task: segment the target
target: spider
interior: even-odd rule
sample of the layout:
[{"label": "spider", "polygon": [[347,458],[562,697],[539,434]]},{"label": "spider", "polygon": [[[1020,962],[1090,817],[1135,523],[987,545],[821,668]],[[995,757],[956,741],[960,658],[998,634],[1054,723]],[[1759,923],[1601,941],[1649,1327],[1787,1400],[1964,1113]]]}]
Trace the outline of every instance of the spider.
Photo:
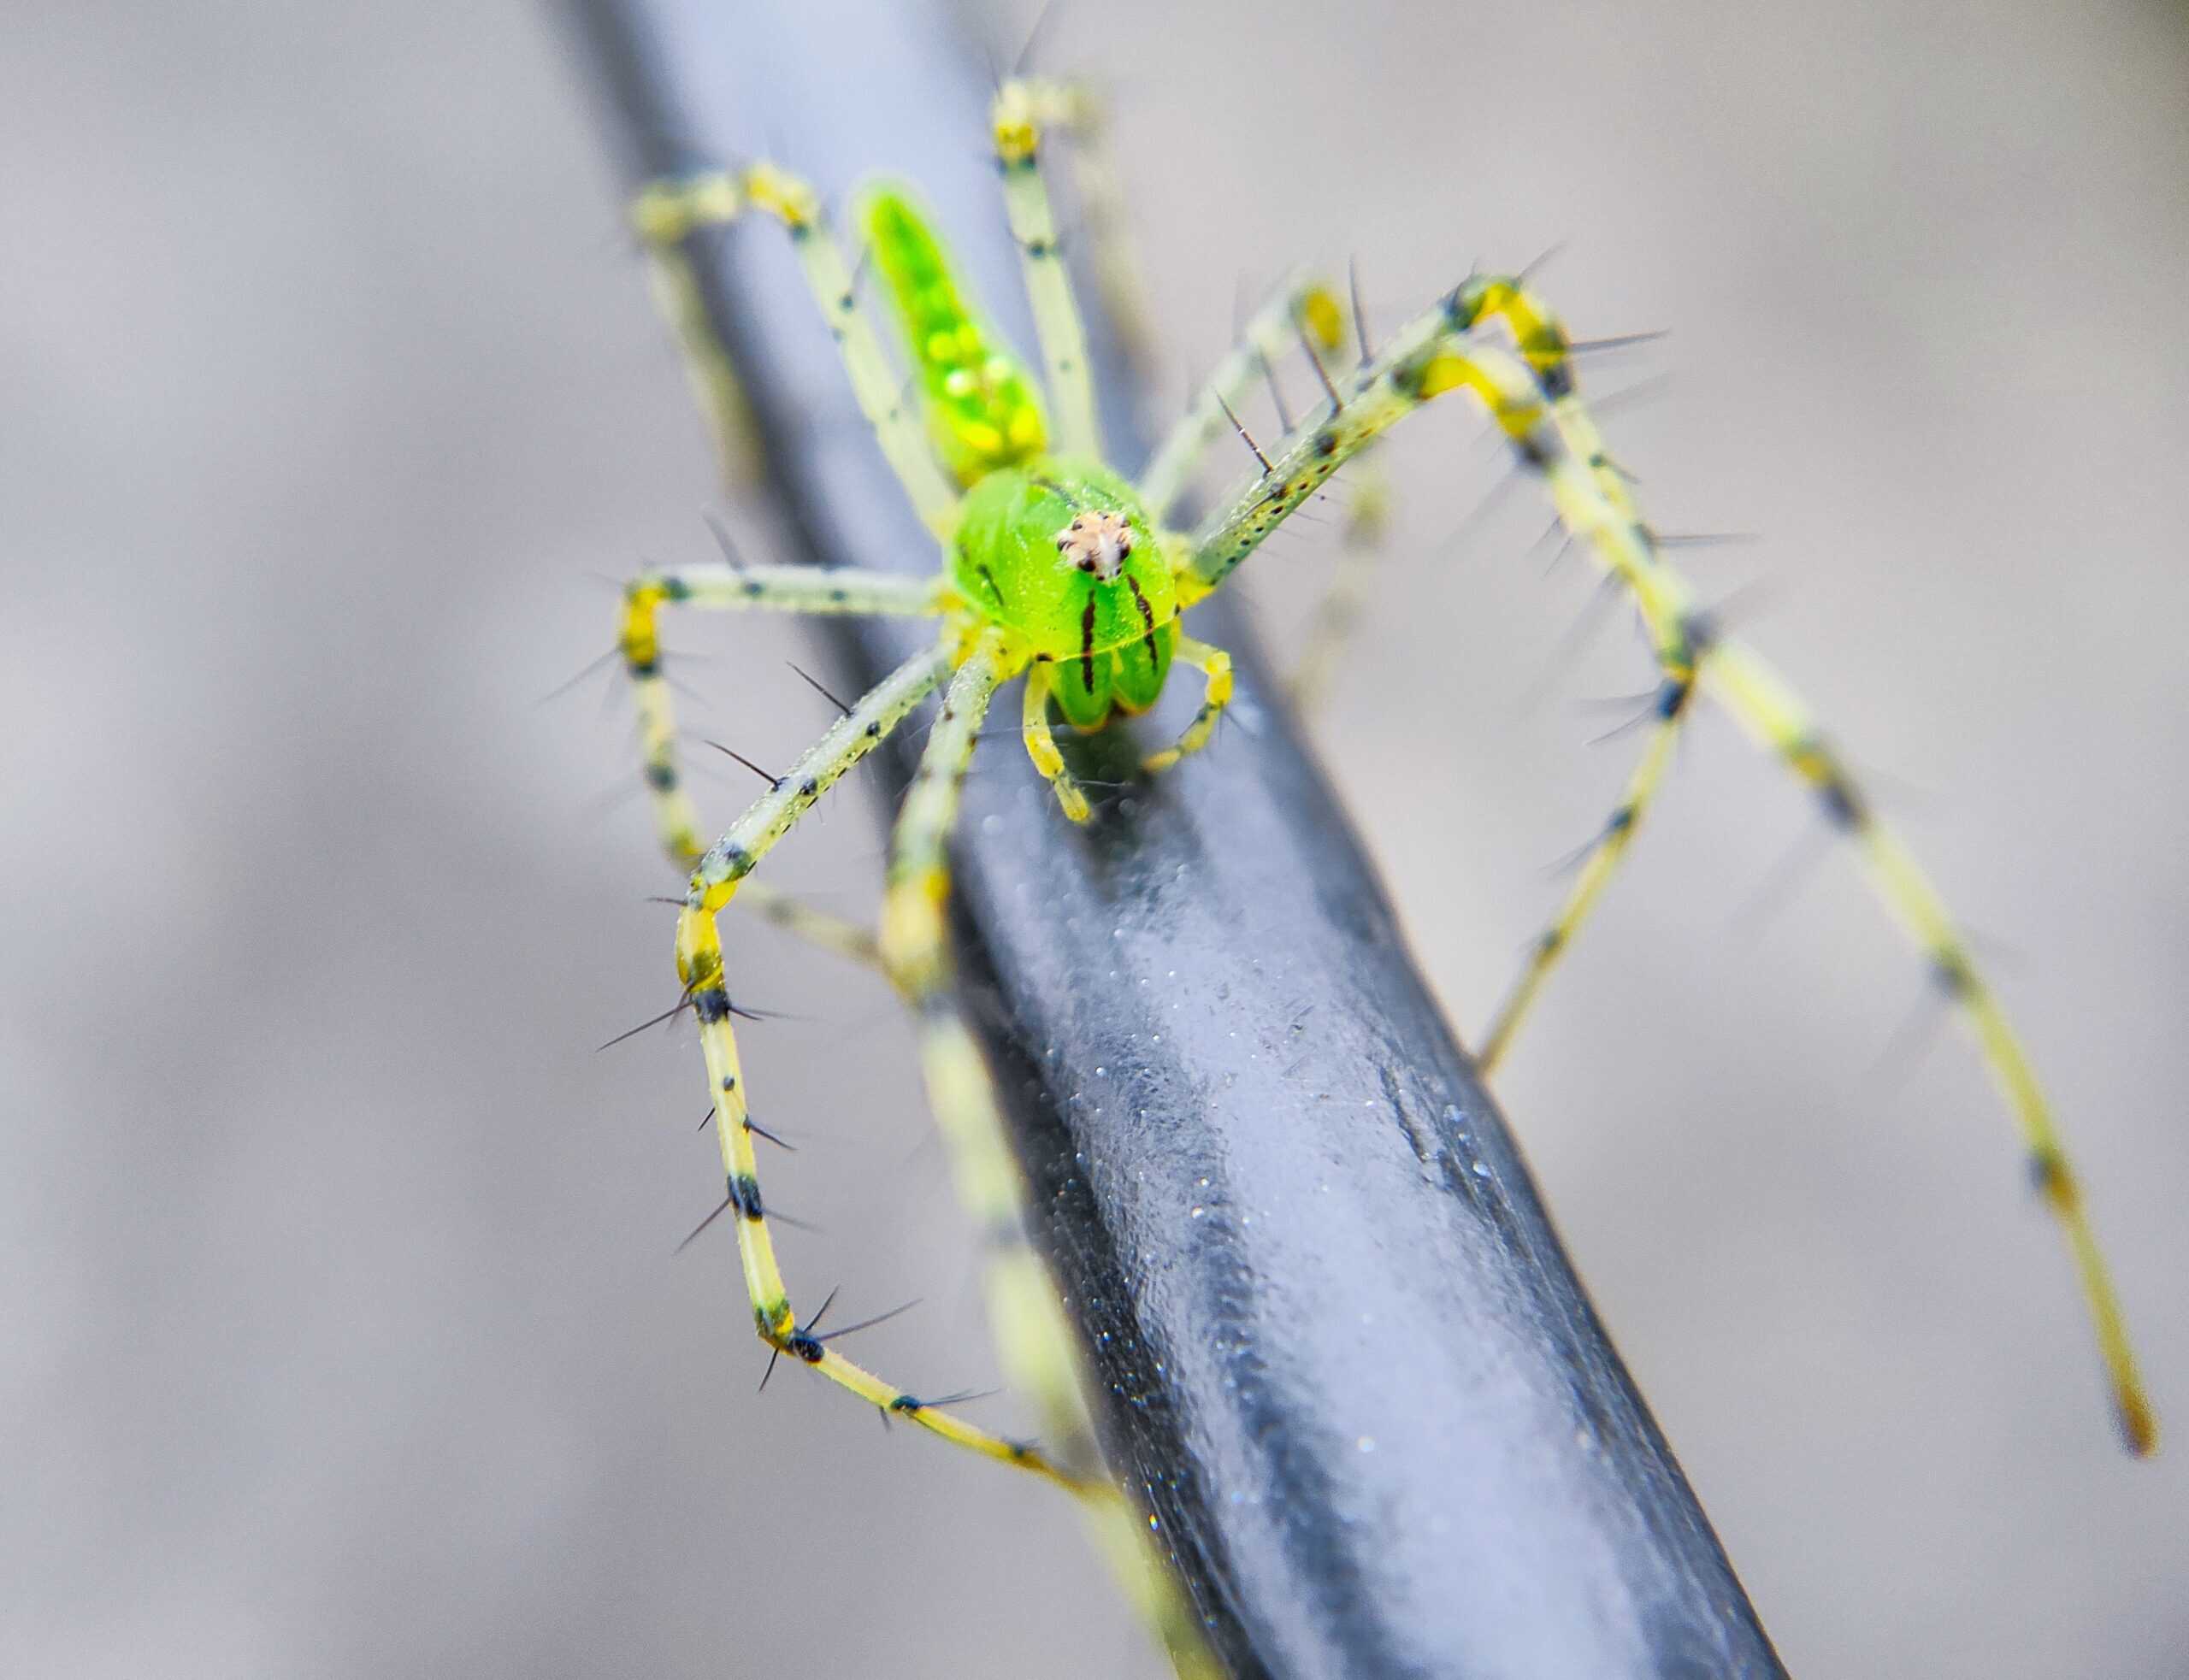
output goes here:
[{"label": "spider", "polygon": [[[787,232],[868,425],[943,558],[932,577],[725,563],[646,570],[626,587],[619,645],[641,716],[646,775],[663,845],[689,876],[675,934],[681,1002],[696,1017],[744,1277],[760,1340],[893,1417],[1096,1500],[1112,1499],[1085,1428],[1072,1347],[1046,1274],[1022,1235],[1020,1172],[1006,1145],[991,1079],[953,992],[944,919],[959,789],[998,690],[1023,681],[1022,743],[1066,822],[1088,823],[1091,805],[1056,744],[1053,717],[1084,733],[1149,710],[1180,665],[1199,675],[1201,703],[1181,735],[1142,763],[1155,775],[1207,746],[1233,691],[1230,657],[1188,634],[1183,621],[1340,470],[1400,421],[1449,392],[1472,397],[1548,495],[1564,528],[1636,607],[1659,673],[1639,759],[1568,892],[1479,1042],[1479,1066],[1491,1073],[1640,830],[1697,697],[1708,693],[1811,791],[1973,1033],[2020,1129],[2033,1180],[2067,1237],[2127,1449],[2148,1453],[2157,1435],[2116,1300],[2046,1101],[2018,1038],[1938,894],[1788,687],[1749,647],[1712,621],[1672,567],[1579,393],[1567,329],[1525,278],[1475,274],[1377,347],[1327,285],[1289,282],[1259,310],[1136,480],[1105,465],[1083,333],[1041,164],[1045,133],[1086,132],[1092,108],[1070,85],[1017,79],[1000,87],[992,111],[994,156],[1040,341],[1040,385],[966,295],[938,233],[906,187],[870,186],[854,207],[863,257],[853,271],[812,187],[770,162],[656,182],[640,196],[634,219],[658,264],[670,313],[719,405],[729,387],[726,362],[701,325],[682,246],[695,233],[759,215]],[[737,897],[775,921],[882,969],[916,1017],[924,1080],[959,1194],[985,1236],[988,1306],[1006,1374],[1040,1409],[1042,1444],[1006,1438],[853,1362],[794,1306],[770,1237],[725,970],[718,916]],[[671,607],[933,619],[938,635],[854,703],[711,844],[681,779],[658,621]],[[941,705],[892,833],[881,929],[873,935],[771,892],[753,874],[823,793],[939,690]],[[1316,369],[1325,400],[1266,449],[1248,434],[1235,410],[1295,343]],[[1195,466],[1232,433],[1253,453],[1254,469],[1189,532],[1165,523]],[[859,304],[860,276],[871,263],[912,373],[903,385]]]}]

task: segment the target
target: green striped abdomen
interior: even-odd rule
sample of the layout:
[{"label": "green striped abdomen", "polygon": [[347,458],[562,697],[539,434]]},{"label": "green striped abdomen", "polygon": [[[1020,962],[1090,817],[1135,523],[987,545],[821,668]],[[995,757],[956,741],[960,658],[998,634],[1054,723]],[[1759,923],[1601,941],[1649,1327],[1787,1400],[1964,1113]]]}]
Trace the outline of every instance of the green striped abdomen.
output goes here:
[{"label": "green striped abdomen", "polygon": [[974,483],[991,471],[1030,459],[1046,446],[1048,426],[1038,397],[1020,363],[998,342],[965,299],[932,227],[900,190],[892,187],[870,189],[860,202],[858,216],[916,370],[929,435],[947,466],[962,487]]}]

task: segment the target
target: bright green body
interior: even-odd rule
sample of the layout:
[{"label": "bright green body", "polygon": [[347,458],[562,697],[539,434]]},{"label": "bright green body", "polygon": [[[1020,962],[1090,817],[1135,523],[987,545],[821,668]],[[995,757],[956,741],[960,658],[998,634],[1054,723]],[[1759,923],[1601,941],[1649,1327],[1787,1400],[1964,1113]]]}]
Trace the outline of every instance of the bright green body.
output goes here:
[{"label": "bright green body", "polygon": [[[1033,660],[1057,667],[1049,687],[1065,721],[1079,729],[1100,728],[1115,712],[1144,713],[1159,699],[1177,645],[1177,592],[1142,501],[1123,477],[1094,459],[1044,455],[1050,428],[1030,379],[971,307],[927,219],[899,188],[876,187],[862,198],[859,218],[914,368],[929,433],[965,492],[951,543],[952,575],[967,605],[980,617],[1023,639]],[[1123,550],[1105,575],[1073,563],[1061,549],[1076,517],[1109,516],[1123,522]]]},{"label": "bright green body", "polygon": [[[1035,660],[1056,664],[1051,688],[1065,719],[1082,730],[1100,728],[1115,710],[1130,714],[1148,710],[1161,694],[1178,635],[1176,588],[1137,498],[1123,478],[1093,462],[1047,458],[988,474],[968,491],[951,552],[953,578],[967,602],[983,617],[1027,639]],[[1114,580],[1104,582],[1060,557],[1057,538],[1076,516],[1090,511],[1122,516],[1133,533],[1132,546]]]}]

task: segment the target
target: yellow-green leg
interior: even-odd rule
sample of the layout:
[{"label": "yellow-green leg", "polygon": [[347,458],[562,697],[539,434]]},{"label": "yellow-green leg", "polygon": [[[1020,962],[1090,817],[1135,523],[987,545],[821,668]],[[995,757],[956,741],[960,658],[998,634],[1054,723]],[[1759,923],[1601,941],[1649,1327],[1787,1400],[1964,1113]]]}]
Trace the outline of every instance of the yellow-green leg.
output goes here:
[{"label": "yellow-green leg", "polygon": [[[740,567],[712,563],[646,573],[626,586],[618,644],[637,701],[644,770],[658,837],[674,864],[688,871],[704,851],[700,820],[680,765],[674,704],[665,671],[658,619],[664,605],[723,610],[768,610],[808,614],[934,616],[941,610],[939,582],[884,575],[781,567]],[[754,882],[740,898],[748,911],[789,933],[870,967],[879,964],[875,935],[846,919],[810,907],[764,883]]]},{"label": "yellow-green leg", "polygon": [[1082,82],[1029,78],[1021,83],[1040,127],[1061,133],[1069,143],[1065,156],[1088,249],[1086,255],[1109,322],[1139,380],[1144,384],[1156,361],[1152,315],[1135,252],[1132,220],[1126,211],[1124,189],[1108,145],[1109,113],[1100,96]]},{"label": "yellow-green leg", "polygon": [[1030,85],[1012,80],[999,91],[992,110],[992,128],[996,162],[1002,176],[1007,216],[1018,249],[1056,421],[1057,452],[1100,458],[1102,452],[1084,329],[1061,256],[1053,214],[1039,168],[1043,109]]},{"label": "yellow-green leg", "polygon": [[650,257],[650,277],[656,304],[677,339],[694,395],[714,436],[725,483],[743,484],[757,475],[759,449],[748,402],[729,355],[714,333],[697,276],[684,242],[695,227],[727,222],[736,214],[740,199],[728,176],[712,172],[684,180],[657,182],[641,192],[630,208],[631,223]]},{"label": "yellow-green leg", "polygon": [[1694,685],[1691,664],[1684,677],[1664,679],[1653,702],[1655,715],[1643,754],[1609,818],[1592,843],[1568,896],[1537,940],[1484,1033],[1476,1052],[1477,1066],[1486,1078],[1495,1074],[1558,958],[1564,952],[1614,872],[1662,783],[1682,722],[1688,713]]},{"label": "yellow-green leg", "polygon": [[1084,792],[1066,767],[1054,738],[1049,718],[1049,706],[1053,687],[1053,669],[1047,662],[1039,662],[1029,666],[1024,684],[1022,729],[1025,748],[1038,773],[1049,783],[1065,816],[1076,824],[1087,822],[1091,813]]},{"label": "yellow-green leg", "polygon": [[1343,315],[1331,290],[1319,281],[1296,276],[1280,287],[1254,313],[1237,342],[1195,392],[1186,410],[1165,437],[1142,475],[1137,489],[1152,515],[1160,521],[1181,496],[1191,475],[1218,439],[1234,438],[1235,416],[1253,389],[1270,376],[1271,366],[1303,334],[1324,353],[1335,352],[1344,342]]},{"label": "yellow-green leg", "polygon": [[[1869,878],[1896,918],[1909,929],[1974,1034],[2021,1129],[2034,1176],[2067,1236],[2103,1358],[2113,1402],[2127,1445],[2139,1454],[2155,1445],[2155,1423],[2127,1337],[2120,1308],[2044,1098],[2021,1045],[1936,893],[1897,838],[1877,818],[1794,695],[1755,654],[1716,634],[1678,575],[1658,560],[1655,543],[1573,390],[1565,338],[1510,282],[1471,280],[1434,311],[1404,327],[1383,353],[1354,372],[1339,412],[1293,429],[1271,452],[1268,468],[1201,526],[1180,590],[1188,604],[1213,590],[1346,461],[1407,414],[1445,392],[1463,389],[1484,406],[1527,469],[1541,476],[1564,526],[1631,596],[1671,681],[1683,675],[1665,651],[1680,649],[1698,681],[1815,793],[1832,821],[1858,845]],[[1472,334],[1486,318],[1512,325],[1526,361]],[[1642,814],[1637,804],[1604,867],[1616,861]]]},{"label": "yellow-green leg", "polygon": [[810,291],[835,339],[856,401],[916,510],[931,532],[947,533],[954,521],[957,495],[930,451],[918,416],[907,405],[874,331],[859,309],[853,278],[825,218],[817,193],[804,180],[764,161],[733,174],[721,171],[653,183],[640,193],[633,210],[634,221],[659,263],[670,313],[710,398],[710,413],[721,413],[720,386],[735,386],[727,357],[709,330],[681,245],[696,229],[728,225],[749,209],[777,221],[792,240]]},{"label": "yellow-green leg", "polygon": [[911,1419],[942,1438],[992,1459],[1031,1469],[1077,1490],[1086,1485],[1085,1467],[1067,1468],[1036,1447],[997,1435],[917,1396],[844,1358],[799,1322],[776,1259],[764,1207],[744,1082],[735,1036],[717,918],[755,867],[825,791],[876,746],[935,687],[943,667],[941,652],[931,649],[906,662],[871,690],[795,762],[783,781],[757,800],[703,856],[693,873],[676,940],[677,968],[686,999],[697,1020],[743,1271],[759,1337],[773,1349],[804,1363],[886,1413]]},{"label": "yellow-green leg", "polygon": [[883,958],[893,981],[914,1010],[930,1107],[946,1147],[958,1197],[983,1236],[987,1304],[1000,1359],[1010,1385],[1032,1400],[1043,1423],[1045,1463],[1080,1490],[1096,1540],[1183,1675],[1216,1675],[1189,1606],[1154,1554],[1145,1524],[1116,1488],[1101,1481],[1100,1452],[1087,1425],[1077,1354],[1053,1286],[1025,1237],[1024,1179],[1006,1139],[994,1084],[953,993],[945,918],[950,884],[947,846],[960,808],[963,783],[993,696],[1018,665],[1001,634],[986,634],[972,641],[947,688],[893,834],[882,930]]},{"label": "yellow-green leg", "polygon": [[1173,746],[1147,757],[1142,768],[1152,775],[1173,768],[1183,758],[1202,749],[1210,740],[1220,716],[1232,696],[1234,685],[1231,657],[1226,651],[1180,633],[1176,639],[1173,661],[1201,671],[1206,678],[1203,700],[1193,720]]}]

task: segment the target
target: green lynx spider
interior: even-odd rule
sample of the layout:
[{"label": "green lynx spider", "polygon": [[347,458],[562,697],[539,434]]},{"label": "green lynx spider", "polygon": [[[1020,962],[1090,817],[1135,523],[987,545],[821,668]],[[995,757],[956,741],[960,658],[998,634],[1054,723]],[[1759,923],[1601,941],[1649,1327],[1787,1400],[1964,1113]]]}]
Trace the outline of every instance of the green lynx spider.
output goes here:
[{"label": "green lynx spider", "polygon": [[[690,875],[675,940],[683,1002],[696,1016],[746,1283],[760,1339],[888,1414],[1086,1494],[1106,1493],[1083,1429],[1075,1361],[1047,1278],[1019,1233],[1020,1175],[1006,1145],[988,1072],[952,993],[943,915],[959,787],[995,692],[1023,676],[1022,739],[1067,820],[1085,822],[1090,810],[1053,738],[1052,711],[1083,731],[1152,707],[1177,663],[1202,677],[1202,704],[1182,737],[1145,761],[1155,774],[1205,746],[1232,691],[1229,656],[1187,635],[1182,622],[1345,463],[1403,417],[1452,390],[1473,397],[1549,495],[1561,522],[1637,608],[1660,671],[1650,730],[1626,789],[1481,1044],[1489,1071],[1641,827],[1697,692],[1708,692],[1814,793],[1971,1029],[2021,1129],[2034,1181],[2065,1232],[2093,1323],[2122,1435],[2132,1453],[2151,1450],[2156,1427],[2075,1179],[2025,1052],[1939,899],[1788,688],[1750,650],[1715,627],[1669,566],[1578,392],[1565,327],[1520,280],[1473,275],[1372,352],[1324,286],[1291,285],[1259,312],[1135,484],[1103,464],[1084,338],[1038,160],[1044,129],[1079,127],[1087,107],[1069,86],[1014,80],[994,105],[994,152],[1038,333],[1047,401],[963,292],[931,225],[901,188],[870,188],[857,206],[858,230],[913,373],[903,385],[860,309],[855,280],[811,188],[770,163],[655,183],[634,212],[701,381],[723,399],[728,367],[703,326],[681,245],[691,233],[758,212],[787,230],[867,421],[946,563],[934,577],[723,563],[650,570],[627,587],[620,645],[642,716],[646,775],[664,846]],[[1006,1375],[1037,1404],[1047,1432],[1043,1446],[1004,1438],[849,1361],[794,1312],[764,1213],[717,917],[740,890],[767,916],[882,968],[916,1015],[925,1082],[960,1194],[986,1237],[990,1313]],[[707,846],[681,776],[657,620],[664,607],[896,616],[939,621],[938,640],[859,698],[721,837]],[[752,874],[816,800],[939,687],[941,709],[894,828],[879,939],[748,883]],[[1189,533],[1163,523],[1195,464],[1237,425],[1233,408],[1292,341],[1313,360],[1329,400],[1256,458],[1259,469]]]}]

